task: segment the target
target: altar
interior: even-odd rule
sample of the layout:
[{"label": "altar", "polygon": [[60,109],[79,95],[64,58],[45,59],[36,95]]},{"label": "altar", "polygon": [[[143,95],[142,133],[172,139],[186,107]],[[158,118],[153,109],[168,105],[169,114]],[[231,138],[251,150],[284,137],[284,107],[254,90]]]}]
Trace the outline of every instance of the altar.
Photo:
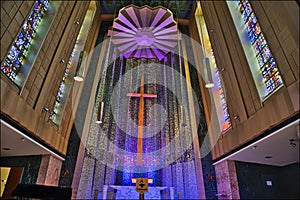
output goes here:
[{"label": "altar", "polygon": [[[103,200],[108,198],[107,192],[109,188],[111,188],[116,190],[115,199],[139,199],[139,194],[136,190],[136,186],[126,186],[108,185],[104,185],[103,187],[103,191],[102,198]],[[168,187],[149,187],[147,192],[144,194],[144,198],[147,199],[163,199],[165,198],[161,195],[161,191],[164,190],[168,189]],[[174,188],[172,187],[170,188],[169,189],[170,195],[168,199],[174,199]]]}]

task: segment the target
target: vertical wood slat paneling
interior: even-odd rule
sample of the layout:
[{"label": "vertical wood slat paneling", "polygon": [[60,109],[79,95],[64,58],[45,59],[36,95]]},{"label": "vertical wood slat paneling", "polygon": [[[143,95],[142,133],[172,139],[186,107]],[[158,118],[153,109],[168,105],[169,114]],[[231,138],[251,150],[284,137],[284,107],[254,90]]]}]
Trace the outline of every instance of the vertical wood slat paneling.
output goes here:
[{"label": "vertical wood slat paneling", "polygon": [[12,44],[17,36],[18,32],[21,30],[21,26],[20,26],[27,18],[34,5],[34,1],[22,1],[24,2],[16,1],[2,1],[1,4],[1,58],[1,62],[2,62],[10,48]]},{"label": "vertical wood slat paneling", "polygon": [[216,2],[215,7],[219,17],[221,28],[222,26],[222,32],[226,41],[226,45],[229,52],[231,61],[239,89],[241,93],[241,97],[243,102],[244,108],[247,114],[247,118],[255,113],[256,109],[254,105],[253,100],[259,98],[258,93],[256,89],[254,81],[245,56],[237,33],[229,12],[227,7],[226,2]]},{"label": "vertical wood slat paneling", "polygon": [[[25,90],[20,96],[19,91],[14,89],[10,81],[2,78],[3,75],[1,73],[1,113],[19,124],[33,134],[38,137],[61,153],[65,155],[69,134],[65,133],[60,133],[58,128],[49,123],[49,113],[43,112],[42,110],[42,106],[49,104],[55,101],[56,95],[48,95],[51,94],[50,88],[56,84],[54,80],[59,70],[57,70],[58,66],[54,63],[60,60],[60,53],[66,57],[71,54],[71,47],[75,40],[79,31],[80,26],[77,27],[78,30],[74,31],[74,35],[72,39],[68,40],[70,28],[66,28],[64,32],[60,31],[65,35],[65,40],[59,40],[60,37],[57,29],[72,26],[74,26],[74,20],[68,25],[66,24],[72,12],[72,9],[66,9],[68,6],[72,8],[75,4],[75,1],[63,1],[61,4],[61,14],[58,13],[45,39],[45,43],[43,44],[39,55],[37,55],[37,59],[35,65],[30,73],[29,78],[25,85]],[[85,1],[81,1],[78,4],[78,9],[73,9],[73,16],[80,17],[81,21],[86,13],[87,6],[83,6],[90,3]],[[36,95],[41,89],[41,84],[47,87],[42,95],[39,96],[44,101],[33,109],[33,105],[36,100]],[[50,76],[51,73],[53,75],[47,82],[42,83],[45,78]],[[61,23],[64,21],[59,19],[59,16],[65,18],[65,24]],[[65,69],[61,69],[61,73],[62,75]],[[61,79],[56,81],[57,82],[61,82]]]},{"label": "vertical wood slat paneling", "polygon": [[[292,77],[295,71],[299,70],[299,61],[295,61],[297,57],[295,52],[299,52],[299,44],[294,40],[289,49],[276,45],[276,32],[272,34],[271,28],[275,26],[276,22],[270,21],[267,16],[263,16],[263,8],[256,8],[259,14],[258,18],[259,22],[262,21],[261,26],[266,28],[267,33],[265,38],[271,37],[270,47],[277,46],[273,52],[274,57],[281,55],[280,60],[286,59],[284,55],[288,52],[289,56],[288,69],[286,70],[289,74],[283,75],[284,79],[291,77],[288,87],[282,88],[272,95],[262,103],[259,97],[242,48],[227,6],[225,2],[201,2],[208,29],[213,31],[209,32],[212,45],[214,49],[218,67],[224,67],[225,71],[221,72],[225,85],[227,98],[226,98],[229,108],[229,112],[233,121],[233,128],[224,135],[220,137],[217,143],[212,150],[213,160],[220,157],[261,134],[266,130],[278,124],[299,112],[299,103],[295,103],[295,99],[299,94],[299,90],[297,91],[295,84],[299,83],[299,76],[296,82]],[[239,120],[242,123],[236,123],[233,119],[233,114],[242,114],[245,112],[244,118]],[[292,31],[288,32],[286,27],[281,29],[288,35],[283,38],[291,43]],[[260,2],[252,2],[255,4],[260,4]],[[271,23],[271,26],[263,23]],[[297,47],[295,50],[295,44]],[[284,4],[284,2],[279,3]]]},{"label": "vertical wood slat paneling", "polygon": [[[262,31],[265,35],[266,39],[268,43],[275,60],[277,62],[277,66],[283,78],[284,82],[287,87],[294,83],[299,77],[299,59],[297,61],[297,57],[293,56],[296,52],[299,58],[299,10],[295,10],[296,6],[297,8],[296,2],[284,2],[276,1],[272,3],[264,2],[257,2],[253,3],[253,9],[258,10],[256,15],[261,26]],[[294,23],[298,20],[298,24]],[[291,14],[292,12],[294,10],[294,14]]]},{"label": "vertical wood slat paneling", "polygon": [[[247,116],[240,89],[238,83],[235,72],[232,66],[232,62],[230,52],[227,50],[228,46],[222,30],[223,27],[221,26],[219,13],[217,12],[218,6],[219,8],[223,5],[214,5],[221,2],[212,2],[208,1],[208,2],[203,3],[203,10],[204,16],[207,21],[207,25],[209,30],[210,39],[213,47],[219,72],[224,84],[224,88],[227,104],[233,127],[238,125],[247,119]],[[233,120],[233,116],[237,116],[235,115],[239,116],[239,120]],[[224,70],[221,69],[224,68]]]},{"label": "vertical wood slat paneling", "polygon": [[224,21],[220,23],[224,26],[224,31],[226,26],[229,31],[224,32],[225,37],[228,41],[228,43],[233,45],[228,45],[228,49],[231,53],[232,57],[232,62],[237,75],[237,77],[241,90],[246,111],[248,117],[253,115],[257,110],[261,108],[261,101],[257,90],[255,84],[253,77],[250,70],[250,66],[247,64],[247,60],[240,42],[239,37],[237,33],[227,6],[224,2],[225,5],[222,5],[221,8],[223,10],[222,15],[219,19],[224,19]]}]

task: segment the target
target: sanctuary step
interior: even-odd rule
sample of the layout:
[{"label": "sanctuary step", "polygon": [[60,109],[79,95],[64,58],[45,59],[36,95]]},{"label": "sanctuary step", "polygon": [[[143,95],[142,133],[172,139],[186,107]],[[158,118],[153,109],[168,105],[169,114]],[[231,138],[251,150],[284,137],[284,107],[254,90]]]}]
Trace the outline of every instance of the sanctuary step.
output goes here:
[{"label": "sanctuary step", "polygon": [[[106,193],[105,195],[105,190],[107,194],[108,186],[109,187],[115,189],[116,189],[116,198],[114,199],[139,199],[139,194],[136,190],[136,186],[122,186],[112,185],[106,186],[105,184],[103,192],[103,199],[107,199],[107,195]],[[161,193],[161,191],[166,189],[169,187],[149,187],[147,192],[144,194],[144,198],[148,200],[149,199],[163,199]]]}]

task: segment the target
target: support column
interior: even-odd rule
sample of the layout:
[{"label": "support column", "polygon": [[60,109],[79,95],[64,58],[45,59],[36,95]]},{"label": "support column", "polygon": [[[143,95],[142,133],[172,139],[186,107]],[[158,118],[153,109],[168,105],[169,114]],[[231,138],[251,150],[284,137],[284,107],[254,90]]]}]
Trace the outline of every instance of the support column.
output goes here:
[{"label": "support column", "polygon": [[108,185],[103,185],[103,188],[102,199],[105,200],[107,199],[108,189]]},{"label": "support column", "polygon": [[170,187],[170,198],[171,200],[175,199],[175,194],[174,196],[175,192],[175,188],[174,187]]},{"label": "support column", "polygon": [[218,193],[217,195],[219,199],[240,199],[238,183],[235,165],[235,162],[231,160],[226,160],[222,162],[215,165],[216,178],[217,184]]},{"label": "support column", "polygon": [[72,199],[76,199],[77,194],[80,180],[81,175],[84,161],[85,147],[83,143],[81,141],[80,144],[77,157],[76,163],[73,176],[72,185]]},{"label": "support column", "polygon": [[40,167],[38,175],[37,182],[35,183],[39,184],[51,186],[58,186],[59,178],[62,164],[62,160],[61,160],[54,156],[50,155],[43,155],[42,158]]},{"label": "support column", "polygon": [[[197,123],[195,112],[195,108],[194,106],[195,104],[192,92],[191,78],[190,75],[189,66],[188,62],[187,51],[184,38],[183,40],[182,38],[182,46],[184,61],[185,76],[186,80],[187,87],[188,103],[190,111],[190,118],[191,128],[193,140],[194,153],[195,161],[195,168],[198,194],[194,197],[201,199],[206,199],[206,195],[204,185],[203,172],[202,167],[200,150],[198,134]],[[184,192],[184,197],[182,198],[185,198],[185,194]]]}]

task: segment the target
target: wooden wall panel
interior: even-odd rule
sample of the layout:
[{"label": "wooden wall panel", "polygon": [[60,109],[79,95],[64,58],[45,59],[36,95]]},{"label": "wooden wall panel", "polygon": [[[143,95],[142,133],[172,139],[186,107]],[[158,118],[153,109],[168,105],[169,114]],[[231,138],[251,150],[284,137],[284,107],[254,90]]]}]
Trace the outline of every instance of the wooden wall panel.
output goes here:
[{"label": "wooden wall panel", "polygon": [[21,28],[21,26],[29,14],[34,5],[34,1],[21,1],[15,0],[17,1],[1,1],[1,24],[0,28],[1,32],[0,36],[1,40],[1,62],[2,62],[11,46],[11,45],[17,36],[18,33]]},{"label": "wooden wall panel", "polygon": [[[280,89],[269,97],[264,102],[260,99],[245,56],[237,33],[225,1],[203,1],[201,4],[208,29],[209,29],[210,38],[215,54],[216,59],[224,84],[229,113],[233,124],[232,129],[225,134],[220,136],[216,144],[212,150],[213,159],[219,158],[260,135],[272,127],[296,115],[299,111],[299,24],[295,23],[299,21],[299,14],[294,16],[288,9],[295,10],[299,9],[295,2],[286,2],[278,1],[274,4],[270,2],[253,1],[253,7],[277,64],[285,83],[284,87]],[[240,116],[236,121],[233,116]],[[208,98],[205,92],[203,98]],[[210,116],[210,113],[205,114]]]},{"label": "wooden wall panel", "polygon": [[[55,126],[49,119],[49,113],[43,111],[43,107],[47,107],[54,104],[57,92],[65,70],[67,62],[73,48],[83,20],[89,5],[90,1],[62,1],[54,20],[52,23],[35,61],[31,71],[21,93],[14,85],[13,83],[1,74],[1,113],[13,121],[17,123],[29,132],[33,134],[61,153],[65,155],[68,142],[69,135],[66,131],[69,123],[70,117],[64,117],[65,121],[62,122],[63,126],[59,127]],[[20,6],[20,14],[25,13],[24,9],[30,11],[29,2],[24,7],[22,3],[18,3]],[[65,65],[61,65],[60,61],[62,58],[66,61]],[[79,25],[74,24],[75,20],[80,21]],[[69,109],[67,116],[72,115]],[[4,10],[2,2],[0,8]],[[5,30],[2,37],[6,34]]]}]

